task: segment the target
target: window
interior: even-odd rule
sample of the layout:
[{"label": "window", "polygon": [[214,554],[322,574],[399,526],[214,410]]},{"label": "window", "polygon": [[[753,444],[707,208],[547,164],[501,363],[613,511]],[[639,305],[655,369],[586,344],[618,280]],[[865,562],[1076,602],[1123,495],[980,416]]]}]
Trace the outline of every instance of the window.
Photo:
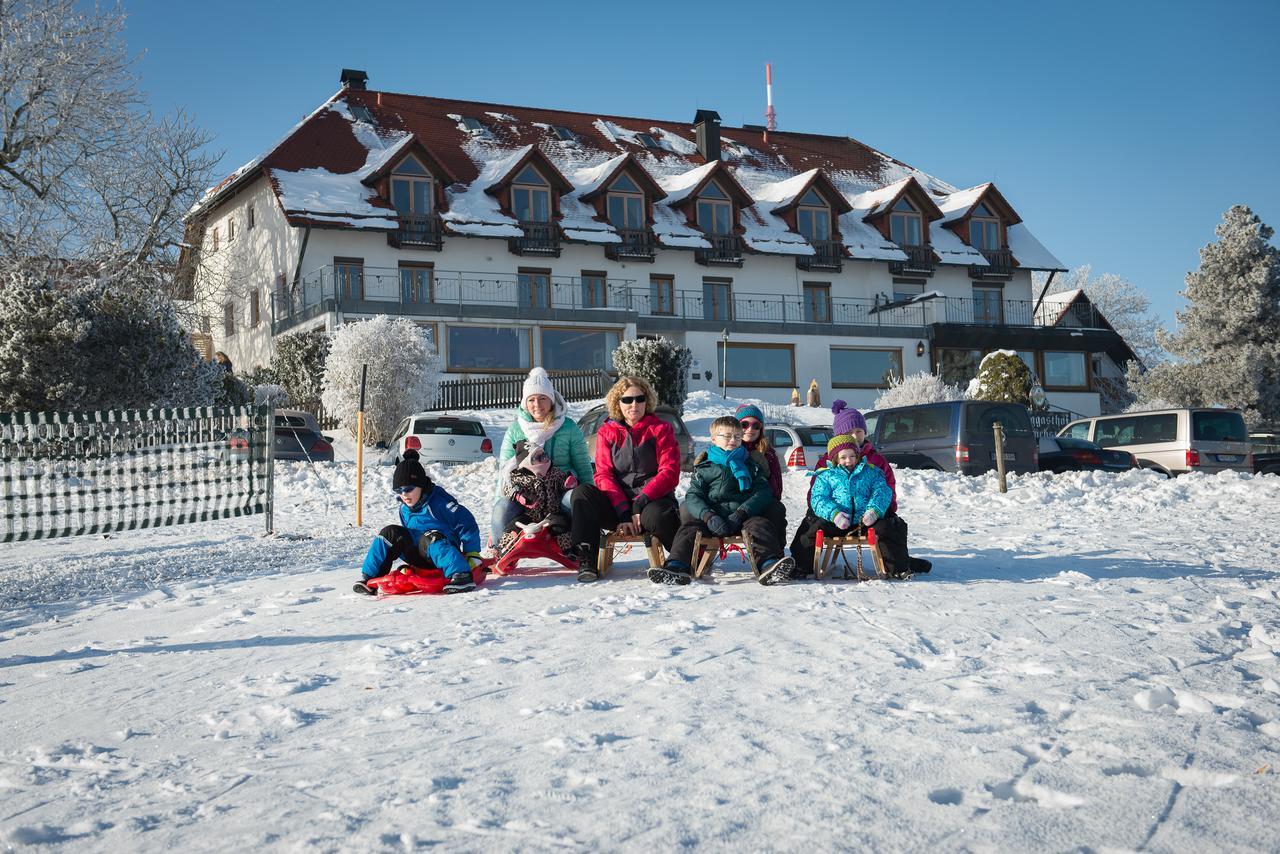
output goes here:
[{"label": "window", "polygon": [[650,283],[650,313],[657,315],[674,315],[674,282],[672,276],[651,276]]},{"label": "window", "polygon": [[[791,388],[795,386],[794,355],[793,345],[785,345],[730,342],[728,346],[726,378],[729,385],[740,386],[775,387]],[[717,342],[717,362],[725,365],[725,342]]]},{"label": "window", "polygon": [[647,149],[651,149],[655,150],[660,149],[659,145],[651,134],[645,133],[636,133],[636,139],[640,145]]},{"label": "window", "polygon": [[901,246],[917,246],[923,244],[923,237],[922,218],[914,206],[904,197],[894,205],[890,218],[890,235],[892,240]]},{"label": "window", "polygon": [[826,283],[803,283],[803,317],[805,322],[814,323],[830,323],[832,318],[831,311],[830,285]]},{"label": "window", "polygon": [[1016,404],[987,403],[974,401],[965,407],[965,428],[969,433],[984,436],[992,436],[995,422],[1001,423],[1006,436],[1015,437],[1032,437],[1033,430],[1026,407]]},{"label": "window", "polygon": [[1078,439],[1087,440],[1089,432],[1090,422],[1084,421],[1071,424],[1064,435],[1071,438]]},{"label": "window", "polygon": [[220,249],[219,230],[218,226],[212,229],[212,250],[216,252]]},{"label": "window", "polygon": [[732,207],[725,192],[713,181],[706,185],[699,196],[697,206],[697,219],[699,227],[707,234],[728,235],[732,229]]},{"label": "window", "polygon": [[234,303],[229,302],[224,305],[224,337],[232,337],[235,333],[235,314]]},{"label": "window", "polygon": [[531,366],[531,336],[529,328],[449,326],[447,332],[448,370],[453,371],[527,371]]},{"label": "window", "polygon": [[995,287],[981,287],[974,285],[973,290],[974,312],[974,324],[997,325],[1003,324],[1003,292],[1001,288]]},{"label": "window", "polygon": [[792,446],[794,444],[791,434],[787,431],[775,428],[765,428],[765,435],[770,447],[778,450]]},{"label": "window", "polygon": [[362,300],[364,296],[364,282],[363,259],[355,258],[335,258],[334,262],[336,289],[339,300]]},{"label": "window", "polygon": [[995,250],[1001,247],[1000,233],[1000,221],[991,214],[984,204],[979,204],[974,210],[970,217],[970,243],[973,247],[983,250]]},{"label": "window", "polygon": [[1081,352],[1063,352],[1045,351],[1043,355],[1044,365],[1044,383],[1046,387],[1087,389],[1086,353]]},{"label": "window", "polygon": [[576,135],[566,127],[556,125],[551,128],[554,134],[559,140],[569,142],[575,142],[577,139]]},{"label": "window", "polygon": [[253,328],[258,326],[260,322],[260,312],[259,289],[252,289],[249,295],[249,314],[250,312],[249,326]]},{"label": "window", "polygon": [[518,272],[518,305],[527,308],[550,308],[551,304],[550,277],[550,270],[535,270],[523,269]]},{"label": "window", "polygon": [[233,241],[235,236],[235,220],[233,217],[229,217],[227,221],[227,242],[229,243]]},{"label": "window", "polygon": [[541,332],[541,364],[548,370],[574,370],[595,369],[613,371],[612,356],[620,341],[620,331],[576,328],[543,328]]},{"label": "window", "polygon": [[285,274],[279,274],[276,279],[276,304],[283,311],[289,303],[289,291]]},{"label": "window", "polygon": [[405,303],[429,303],[433,301],[433,294],[434,281],[432,265],[419,263],[401,262],[399,266],[401,301]]},{"label": "window", "polygon": [[357,121],[372,124],[374,119],[368,108],[360,104],[351,104],[350,111]]},{"label": "window", "polygon": [[515,179],[512,191],[512,208],[517,220],[523,222],[549,222],[551,216],[550,191],[548,182],[531,165],[525,167]]},{"label": "window", "polygon": [[934,405],[932,406],[915,406],[895,411],[890,411],[883,414],[879,427],[881,438],[879,445],[896,442],[948,437],[951,433],[951,405]]},{"label": "window", "polygon": [[482,132],[486,130],[486,126],[481,121],[474,117],[464,116],[462,119],[463,124],[468,131],[477,132]]},{"label": "window", "polygon": [[830,351],[830,367],[833,387],[861,387],[888,388],[891,379],[902,377],[902,349],[871,349],[832,347]]},{"label": "window", "polygon": [[1038,377],[1038,372],[1036,366],[1035,354],[1034,351],[1029,351],[1017,350],[1016,353],[1019,359],[1023,361],[1030,371],[1033,377]]},{"label": "window", "polygon": [[939,374],[945,383],[965,385],[976,376],[982,353],[978,350],[939,349]]},{"label": "window", "polygon": [[200,327],[201,333],[206,334],[211,333],[211,317],[205,313],[200,316]]},{"label": "window", "polygon": [[402,217],[430,215],[433,204],[433,181],[430,175],[418,160],[412,156],[406,158],[393,170],[391,178],[391,190],[392,204]]},{"label": "window", "polygon": [[924,293],[924,282],[920,282],[895,279],[893,283],[893,302],[903,302],[914,298],[920,296]]},{"label": "window", "polygon": [[602,308],[607,307],[607,279],[605,274],[601,272],[582,271],[582,307],[587,308]]},{"label": "window", "polygon": [[1177,440],[1177,415],[1173,413],[1155,415],[1141,415],[1125,417],[1098,419],[1095,424],[1095,435],[1094,442],[1105,447],[1116,447],[1133,445],[1172,442]]},{"label": "window", "polygon": [[256,224],[255,209],[253,205],[249,205],[247,209],[247,230],[251,230],[254,229]]},{"label": "window", "polygon": [[1192,439],[1198,441],[1223,441],[1244,442],[1249,440],[1243,419],[1240,413],[1222,410],[1220,411],[1201,411],[1191,413]]},{"label": "window", "polygon": [[645,200],[643,194],[631,179],[624,174],[611,185],[608,197],[608,220],[616,228],[638,230],[645,228],[646,224],[645,211]]},{"label": "window", "polygon": [[831,240],[831,216],[830,209],[814,190],[810,189],[800,200],[800,205],[797,210],[797,230],[810,242]]},{"label": "window", "polygon": [[733,314],[731,280],[725,279],[703,279],[703,319],[708,320],[723,321],[732,320]]}]

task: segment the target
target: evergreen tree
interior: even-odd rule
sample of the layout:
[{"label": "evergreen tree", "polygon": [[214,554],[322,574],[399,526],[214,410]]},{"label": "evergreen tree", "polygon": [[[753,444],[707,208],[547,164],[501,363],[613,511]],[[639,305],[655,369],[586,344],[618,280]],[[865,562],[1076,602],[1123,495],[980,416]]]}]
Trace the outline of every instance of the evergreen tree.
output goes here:
[{"label": "evergreen tree", "polygon": [[1023,360],[1013,350],[996,350],[983,358],[977,375],[970,385],[968,397],[976,400],[1031,405],[1030,394],[1035,377]]},{"label": "evergreen tree", "polygon": [[1162,344],[1180,361],[1159,365],[1141,376],[1131,373],[1130,378],[1140,402],[1159,398],[1184,406],[1225,405],[1241,409],[1250,423],[1280,423],[1280,250],[1268,243],[1274,232],[1246,206],[1238,205],[1229,209],[1215,231],[1219,239],[1201,249],[1199,269],[1186,276],[1187,309],[1177,312],[1180,327],[1175,334],[1159,336]]},{"label": "evergreen tree", "polygon": [[674,406],[681,414],[688,391],[688,379],[693,356],[689,349],[665,338],[622,341],[613,354],[614,369],[621,375],[636,375],[644,378],[652,385],[661,402]]},{"label": "evergreen tree", "polygon": [[281,335],[275,342],[275,351],[271,363],[277,382],[282,386],[290,399],[300,406],[316,405],[320,400],[325,367],[331,344],[330,335],[322,329]]}]

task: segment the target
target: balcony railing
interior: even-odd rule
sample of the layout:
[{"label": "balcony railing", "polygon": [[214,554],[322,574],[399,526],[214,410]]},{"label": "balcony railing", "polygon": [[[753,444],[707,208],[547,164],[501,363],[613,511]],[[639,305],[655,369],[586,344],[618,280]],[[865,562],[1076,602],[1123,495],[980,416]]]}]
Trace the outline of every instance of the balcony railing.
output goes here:
[{"label": "balcony railing", "polygon": [[440,250],[443,244],[443,226],[440,217],[434,214],[424,216],[404,215],[398,216],[400,228],[388,234],[388,243],[394,247],[417,248]]},{"label": "balcony railing", "polygon": [[889,261],[890,272],[895,275],[932,276],[936,267],[936,263],[932,249],[928,243],[920,245],[908,245],[898,247],[908,256],[906,261]]},{"label": "balcony railing", "polygon": [[616,229],[622,241],[618,243],[605,244],[605,256],[612,260],[631,260],[652,262],[655,256],[656,244],[654,235],[649,229]]},{"label": "balcony railing", "polygon": [[743,258],[739,238],[735,235],[728,235],[706,234],[705,238],[712,246],[708,249],[695,249],[695,259],[699,264],[721,266],[742,266]]},{"label": "balcony railing", "polygon": [[1037,325],[1052,325],[1063,327],[1086,329],[1107,329],[1100,314],[1093,305],[1073,304],[1065,309],[1060,305],[1042,303],[1036,313],[1035,320]]},{"label": "balcony railing", "polygon": [[971,278],[1000,279],[1008,279],[1012,277],[1015,268],[1013,255],[1010,249],[979,249],[981,253],[988,262],[987,266],[971,265],[969,270]]},{"label": "balcony railing", "polygon": [[999,302],[980,298],[947,298],[931,302],[944,302],[944,310],[940,319],[936,321],[953,324],[983,326],[1033,326],[1032,317],[1033,302],[1009,300]]},{"label": "balcony railing", "polygon": [[524,236],[509,239],[509,248],[512,253],[520,255],[533,255],[559,257],[560,252],[560,236],[558,224],[551,222],[539,222],[523,221],[518,224],[524,232]]},{"label": "balcony railing", "polygon": [[833,240],[810,241],[816,253],[812,256],[797,256],[796,261],[798,269],[809,271],[833,271],[838,272],[842,270],[844,251],[842,242]]}]

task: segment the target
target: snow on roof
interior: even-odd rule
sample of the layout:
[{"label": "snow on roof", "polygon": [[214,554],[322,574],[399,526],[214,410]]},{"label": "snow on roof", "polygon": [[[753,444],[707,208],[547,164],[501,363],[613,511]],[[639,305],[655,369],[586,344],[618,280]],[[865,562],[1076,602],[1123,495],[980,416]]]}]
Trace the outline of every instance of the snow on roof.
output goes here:
[{"label": "snow on roof", "polygon": [[459,189],[447,188],[448,209],[440,214],[450,231],[461,234],[490,237],[521,237],[524,233],[515,219],[502,212],[497,199],[485,191],[509,173],[522,158],[532,150],[532,144],[511,151],[496,148],[485,140],[472,139],[464,146],[467,153],[480,168],[478,178]]},{"label": "snow on roof", "polygon": [[1025,224],[1020,223],[1008,227],[1007,234],[1009,247],[1020,266],[1025,269],[1044,271],[1066,271],[1065,265],[1059,260],[1026,228]]},{"label": "snow on roof", "polygon": [[820,170],[815,168],[786,179],[769,182],[761,182],[751,192],[754,199],[758,202],[770,203],[773,208],[790,206],[796,198],[810,183]]},{"label": "snow on roof", "polygon": [[850,204],[859,211],[862,218],[881,215],[899,194],[907,183],[914,180],[914,176],[909,176],[882,187],[861,193],[849,199]]},{"label": "snow on roof", "polygon": [[706,177],[713,170],[719,165],[720,161],[713,161],[685,171],[658,178],[658,183],[667,194],[667,198],[663,200],[662,204],[672,206],[682,203],[689,195]]},{"label": "snow on roof", "polygon": [[939,224],[946,224],[961,218],[969,212],[982,194],[990,187],[990,183],[985,183],[980,185],[952,193],[937,202],[944,215]]}]

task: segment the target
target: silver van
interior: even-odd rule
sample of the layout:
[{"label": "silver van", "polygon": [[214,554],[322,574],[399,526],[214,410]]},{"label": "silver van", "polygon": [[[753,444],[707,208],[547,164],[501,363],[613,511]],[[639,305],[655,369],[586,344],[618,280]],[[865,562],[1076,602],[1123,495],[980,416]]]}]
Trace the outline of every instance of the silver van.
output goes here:
[{"label": "silver van", "polygon": [[979,475],[997,468],[993,426],[997,421],[1003,425],[1005,469],[1012,473],[1030,473],[1039,471],[1038,446],[1026,407],[1019,404],[964,400],[893,408],[864,413],[871,442],[894,468],[929,469]]},{"label": "silver van", "polygon": [[1138,412],[1090,418],[1069,423],[1057,435],[1090,440],[1105,448],[1123,449],[1136,457],[1140,466],[1171,476],[1193,471],[1212,473],[1229,470],[1244,472],[1252,472],[1251,447],[1243,418],[1238,410],[1215,408],[1183,408]]}]

